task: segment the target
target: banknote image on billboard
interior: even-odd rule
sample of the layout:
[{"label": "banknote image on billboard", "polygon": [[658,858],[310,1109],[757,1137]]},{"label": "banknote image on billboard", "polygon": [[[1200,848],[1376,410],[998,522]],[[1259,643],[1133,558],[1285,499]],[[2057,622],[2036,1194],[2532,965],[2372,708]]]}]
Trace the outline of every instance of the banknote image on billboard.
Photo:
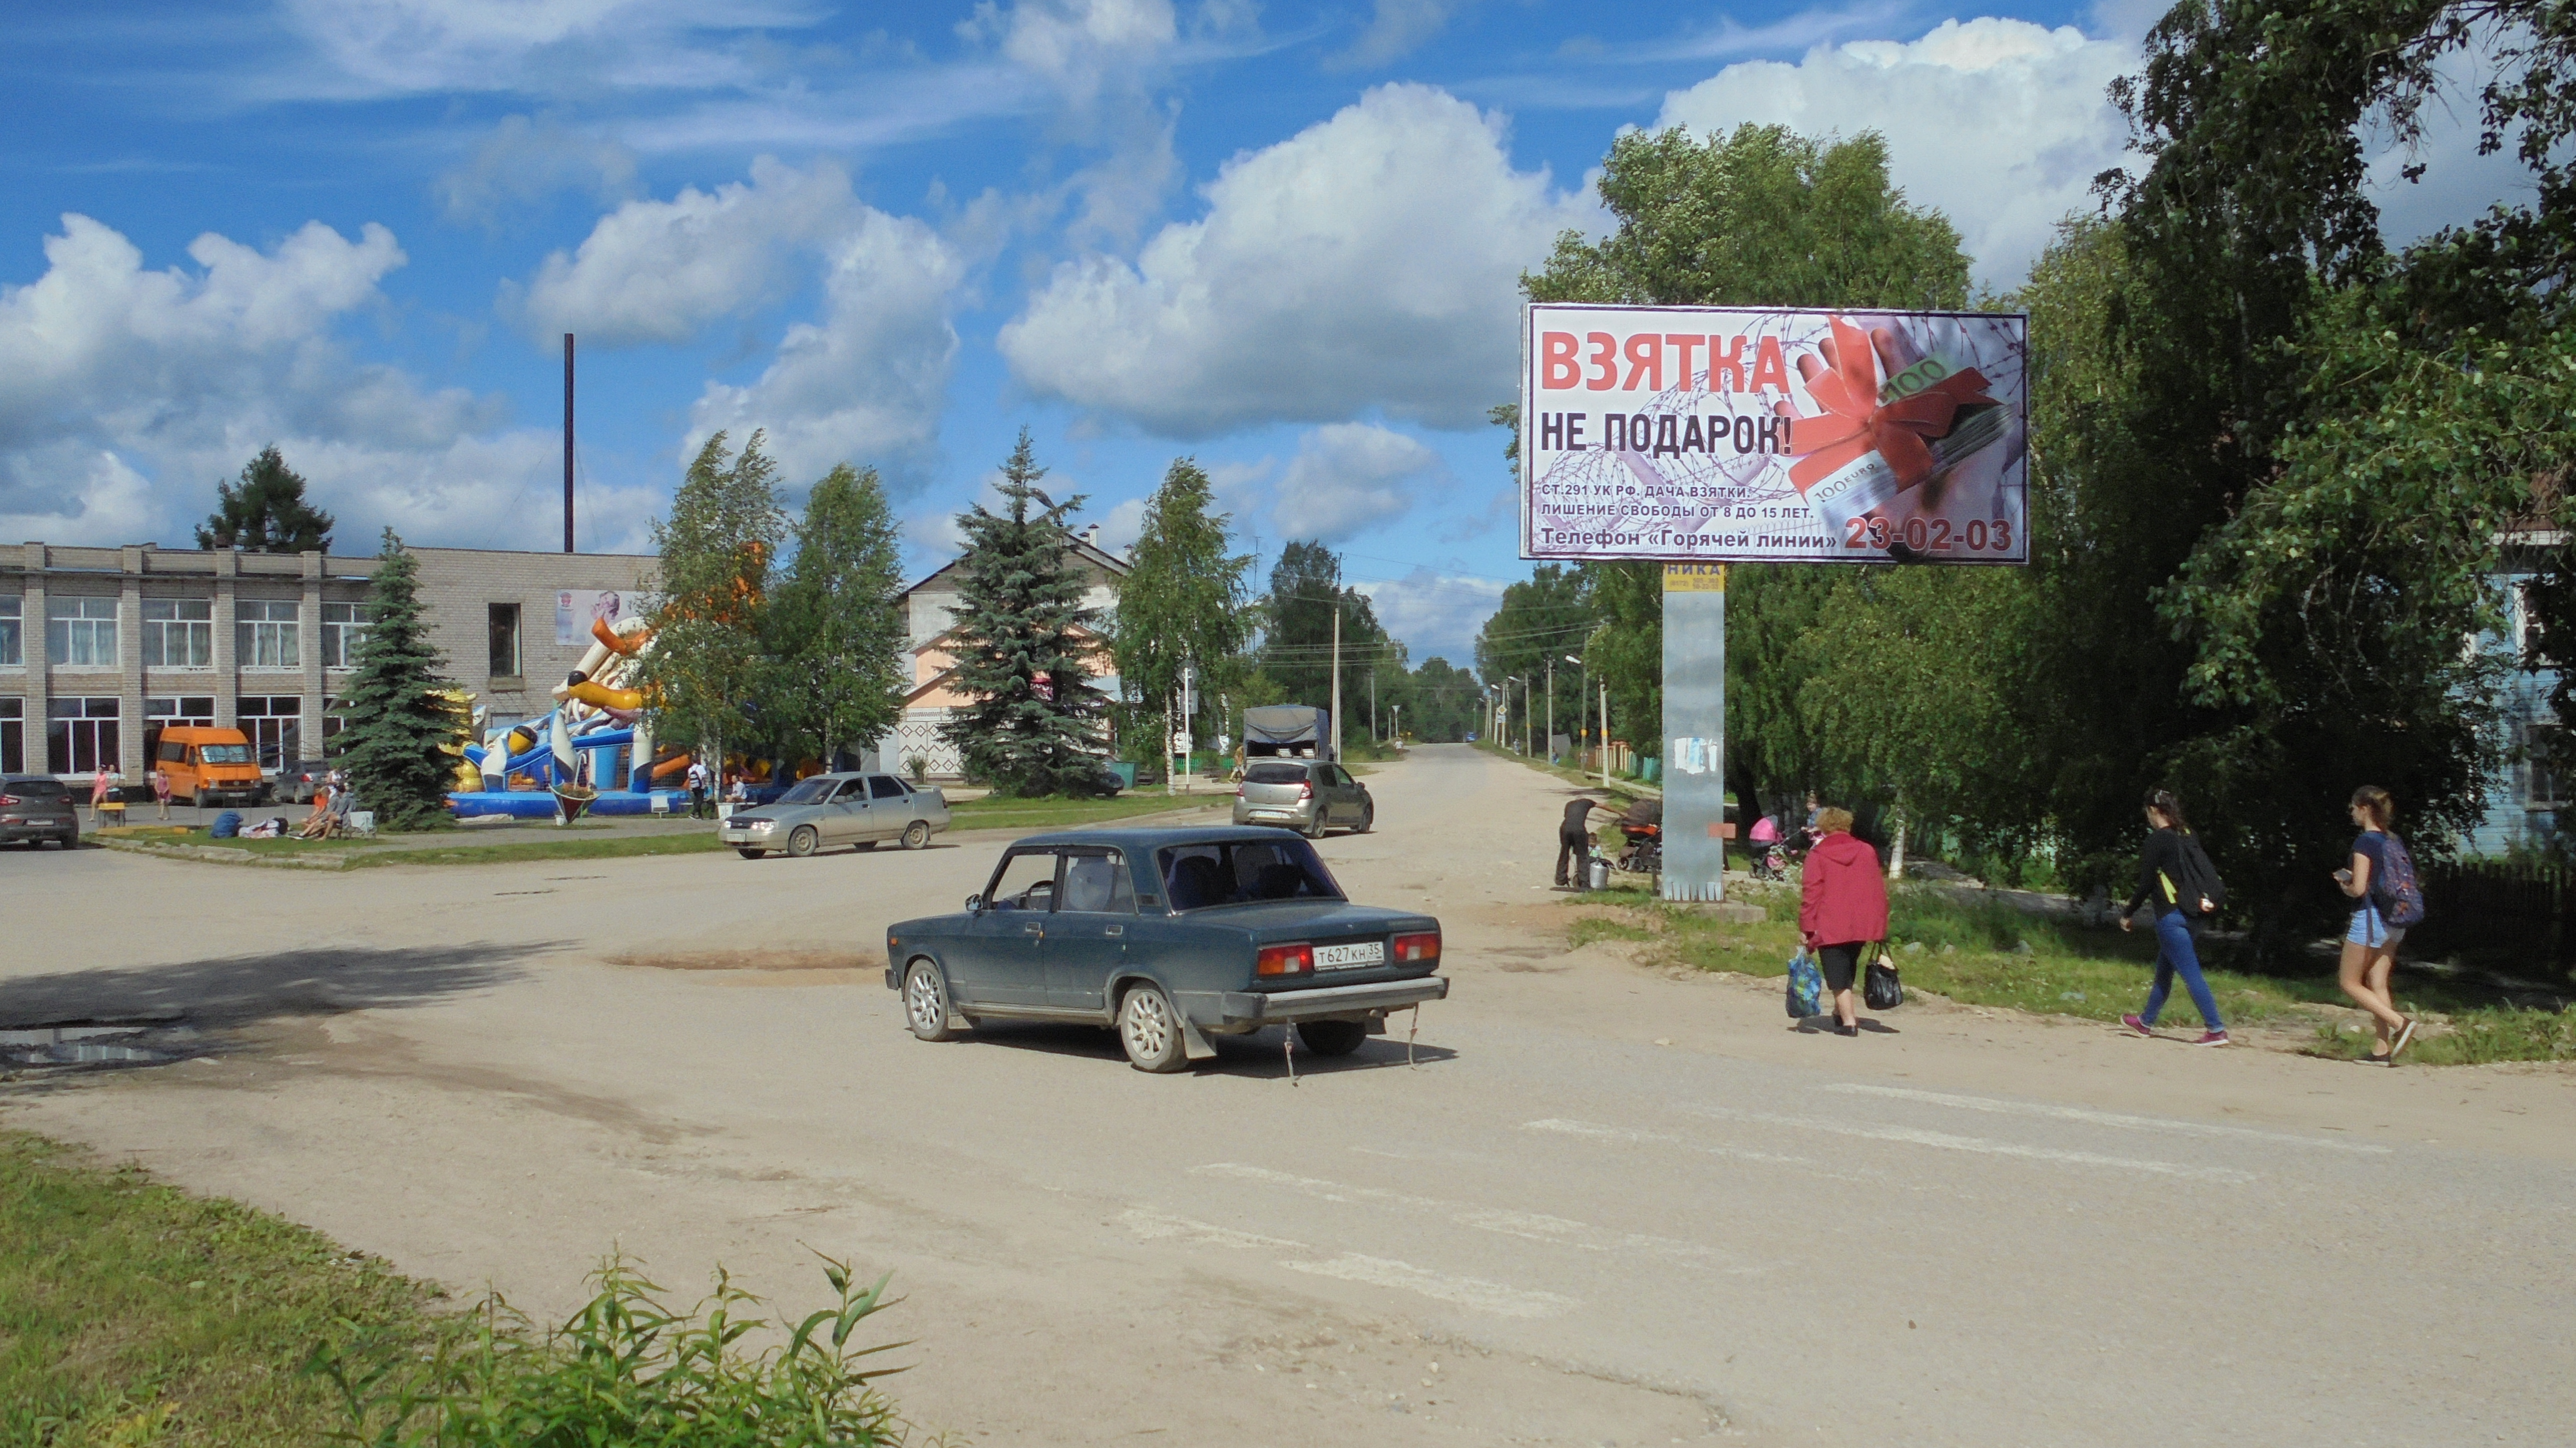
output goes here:
[{"label": "banknote image on billboard", "polygon": [[2027,316],[2019,314],[1537,304],[1525,308],[1522,420],[1522,555],[1528,558],[2016,564],[2027,562]]}]

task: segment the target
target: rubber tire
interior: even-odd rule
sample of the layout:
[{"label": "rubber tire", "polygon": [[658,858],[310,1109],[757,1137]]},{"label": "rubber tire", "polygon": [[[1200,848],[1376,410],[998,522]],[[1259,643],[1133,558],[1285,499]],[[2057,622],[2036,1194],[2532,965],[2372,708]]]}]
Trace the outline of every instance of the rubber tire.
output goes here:
[{"label": "rubber tire", "polygon": [[1134,1069],[1157,1074],[1176,1072],[1187,1066],[1186,1043],[1177,1012],[1161,988],[1145,981],[1132,986],[1121,999],[1117,1017],[1119,1041]]},{"label": "rubber tire", "polygon": [[1301,1044],[1309,1053],[1321,1057],[1345,1056],[1357,1050],[1368,1036],[1364,1023],[1349,1021],[1317,1020],[1299,1023],[1295,1028]]},{"label": "rubber tire", "polygon": [[1372,800],[1364,809],[1362,820],[1356,829],[1355,833],[1364,835],[1372,832],[1374,820],[1374,806]]},{"label": "rubber tire", "polygon": [[925,820],[915,820],[906,827],[900,838],[902,848],[912,851],[916,851],[926,848],[930,841],[932,833],[931,828]]},{"label": "rubber tire", "polygon": [[1320,840],[1326,837],[1329,830],[1328,814],[1319,806],[1313,825],[1300,828],[1299,833],[1309,840]]},{"label": "rubber tire", "polygon": [[814,853],[819,843],[819,833],[812,825],[797,826],[790,834],[787,844],[787,854],[797,858],[808,858]]},{"label": "rubber tire", "polygon": [[927,959],[914,959],[907,968],[903,996],[907,1027],[918,1039],[929,1042],[945,1042],[958,1039],[960,1034],[946,1023],[952,1010],[943,976],[936,965]]},{"label": "rubber tire", "polygon": [[747,860],[757,860],[765,857],[768,852],[764,849],[748,847],[737,847],[738,855]]}]

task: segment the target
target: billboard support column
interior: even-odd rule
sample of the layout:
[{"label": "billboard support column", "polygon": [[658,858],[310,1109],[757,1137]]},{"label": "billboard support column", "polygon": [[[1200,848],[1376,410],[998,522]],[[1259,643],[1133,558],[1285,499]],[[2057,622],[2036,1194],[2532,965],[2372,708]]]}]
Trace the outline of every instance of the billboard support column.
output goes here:
[{"label": "billboard support column", "polygon": [[1725,565],[1670,562],[1664,566],[1663,671],[1663,840],[1661,897],[1667,901],[1712,902],[1724,900],[1724,807]]}]

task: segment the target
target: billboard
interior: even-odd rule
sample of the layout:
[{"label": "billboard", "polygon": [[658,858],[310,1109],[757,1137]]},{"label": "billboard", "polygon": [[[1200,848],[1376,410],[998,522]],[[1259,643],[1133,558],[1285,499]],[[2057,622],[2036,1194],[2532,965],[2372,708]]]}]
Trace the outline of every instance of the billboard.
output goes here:
[{"label": "billboard", "polygon": [[1521,414],[1522,556],[1541,559],[1997,564],[2028,562],[2026,314],[1534,304],[1525,307]]},{"label": "billboard", "polygon": [[650,612],[647,595],[639,591],[593,590],[557,590],[555,597],[555,641],[558,646],[586,645],[593,640],[592,626],[594,619],[614,626],[623,616]]}]

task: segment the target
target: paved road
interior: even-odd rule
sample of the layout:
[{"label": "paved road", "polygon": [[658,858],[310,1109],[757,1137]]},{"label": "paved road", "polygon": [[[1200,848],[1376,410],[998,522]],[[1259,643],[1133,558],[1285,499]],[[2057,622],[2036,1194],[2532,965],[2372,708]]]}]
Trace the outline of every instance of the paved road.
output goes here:
[{"label": "paved road", "polygon": [[312,879],[94,853],[0,857],[16,947],[0,965],[0,1021],[179,1007],[256,1045],[195,1063],[15,1094],[7,1118],[132,1155],[186,1183],[274,1206],[416,1271],[555,1311],[576,1299],[578,1266],[615,1240],[684,1286],[716,1260],[801,1306],[817,1286],[804,1245],[893,1272],[912,1296],[888,1329],[917,1341],[899,1395],[922,1422],[974,1442],[1828,1443],[2564,1443],[2576,1434],[2576,1077],[2563,1070],[2398,1071],[2118,1040],[2097,1028],[1920,1004],[1858,1041],[1790,1032],[1771,987],[1638,968],[1613,945],[1565,950],[1566,907],[1542,888],[1565,785],[1471,751],[1428,749],[1371,777],[1383,828],[1322,847],[1355,897],[1440,911],[1458,988],[1424,1016],[1416,1066],[1396,1036],[1288,1082],[1275,1033],[1176,1079],[1129,1072],[1104,1032],[1024,1026],[941,1047],[911,1041],[876,976],[883,925],[979,889],[1000,844],[752,864],[723,856],[369,872]]}]

